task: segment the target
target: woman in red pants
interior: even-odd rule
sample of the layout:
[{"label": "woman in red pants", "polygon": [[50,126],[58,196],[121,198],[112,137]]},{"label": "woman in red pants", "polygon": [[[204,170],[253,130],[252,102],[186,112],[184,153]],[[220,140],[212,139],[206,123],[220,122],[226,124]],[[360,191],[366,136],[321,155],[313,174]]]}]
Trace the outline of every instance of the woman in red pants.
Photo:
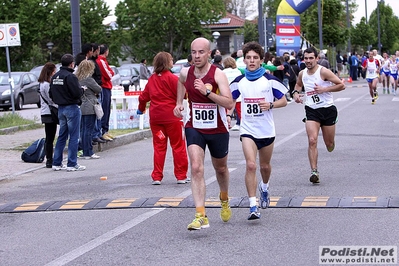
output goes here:
[{"label": "woman in red pants", "polygon": [[176,105],[178,77],[170,72],[173,65],[173,58],[168,52],[159,52],[155,57],[153,62],[154,68],[154,72],[149,79],[147,84],[139,99],[138,114],[142,114],[145,110],[147,102],[150,102],[149,114],[150,118],[150,125],[153,137],[154,157],[154,168],[151,176],[153,180],[152,185],[160,185],[163,178],[163,172],[167,148],[168,138],[172,149],[174,166],[174,173],[178,184],[185,184],[187,180],[188,161],[184,131],[182,121],[174,115],[173,110]]}]

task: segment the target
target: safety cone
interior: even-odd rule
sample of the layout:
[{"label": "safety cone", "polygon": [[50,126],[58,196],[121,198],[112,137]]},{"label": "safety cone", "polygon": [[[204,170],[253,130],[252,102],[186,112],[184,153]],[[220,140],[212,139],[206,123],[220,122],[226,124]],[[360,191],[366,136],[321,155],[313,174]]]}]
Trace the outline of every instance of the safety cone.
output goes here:
[{"label": "safety cone", "polygon": [[352,83],[352,78],[350,76],[348,79],[349,84],[350,83]]}]

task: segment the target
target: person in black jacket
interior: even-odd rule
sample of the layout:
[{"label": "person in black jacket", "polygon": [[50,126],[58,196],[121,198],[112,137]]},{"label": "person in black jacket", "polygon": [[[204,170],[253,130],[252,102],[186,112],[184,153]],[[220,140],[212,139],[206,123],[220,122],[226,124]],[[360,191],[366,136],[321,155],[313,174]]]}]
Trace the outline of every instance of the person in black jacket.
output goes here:
[{"label": "person in black jacket", "polygon": [[[86,166],[82,166],[77,163],[77,156],[80,131],[81,111],[79,106],[81,105],[81,97],[83,94],[83,89],[80,85],[77,77],[73,74],[74,68],[74,57],[70,54],[64,54],[61,59],[61,68],[52,78],[50,84],[49,96],[58,106],[58,114],[60,129],[54,152],[53,164],[52,169],[55,171],[66,169],[68,171],[80,171],[85,170]],[[68,150],[68,158],[67,167],[62,166],[63,155],[63,151],[65,147],[69,135]]]}]

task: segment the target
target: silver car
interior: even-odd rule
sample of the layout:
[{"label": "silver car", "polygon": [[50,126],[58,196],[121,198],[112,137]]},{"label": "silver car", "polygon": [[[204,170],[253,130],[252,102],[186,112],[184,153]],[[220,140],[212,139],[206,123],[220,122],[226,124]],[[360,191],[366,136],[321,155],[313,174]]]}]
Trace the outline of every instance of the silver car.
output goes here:
[{"label": "silver car", "polygon": [[[13,90],[14,100],[14,105],[16,110],[21,110],[25,104],[37,104],[38,107],[40,107],[40,103],[39,86],[38,78],[33,73],[25,72],[11,72],[11,76],[14,84]],[[11,98],[11,93],[8,73],[0,73],[0,108],[7,110],[12,107]]]}]

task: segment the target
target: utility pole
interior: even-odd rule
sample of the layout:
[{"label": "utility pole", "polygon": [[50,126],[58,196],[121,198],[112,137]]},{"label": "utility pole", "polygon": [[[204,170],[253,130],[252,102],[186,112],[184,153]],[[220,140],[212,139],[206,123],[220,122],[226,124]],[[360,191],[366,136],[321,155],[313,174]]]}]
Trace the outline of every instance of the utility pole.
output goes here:
[{"label": "utility pole", "polygon": [[259,43],[261,46],[265,46],[266,44],[263,43],[265,38],[265,34],[263,26],[263,0],[258,0],[258,27],[259,39]]},{"label": "utility pole", "polygon": [[72,53],[74,57],[81,52],[81,38],[80,17],[80,9],[79,0],[70,0],[71,8],[71,15],[72,35]]},{"label": "utility pole", "polygon": [[[347,23],[347,27],[349,30],[350,32],[351,24],[349,18],[349,9],[348,0],[346,0],[346,13]],[[348,43],[348,53],[351,53],[351,39],[349,34]]]},{"label": "utility pole", "polygon": [[323,48],[323,41],[322,24],[322,17],[321,12],[322,14],[321,7],[321,0],[318,0],[318,13],[319,29],[319,42],[320,50],[324,49]]}]

